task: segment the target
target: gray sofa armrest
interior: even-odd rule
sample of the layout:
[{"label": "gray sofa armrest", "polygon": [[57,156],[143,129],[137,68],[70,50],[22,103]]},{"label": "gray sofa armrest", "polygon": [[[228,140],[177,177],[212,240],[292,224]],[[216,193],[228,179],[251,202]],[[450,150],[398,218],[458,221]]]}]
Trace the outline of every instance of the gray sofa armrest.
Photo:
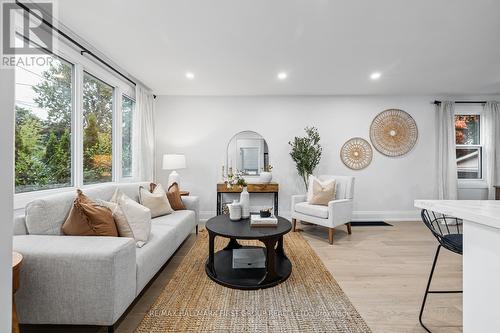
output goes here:
[{"label": "gray sofa armrest", "polygon": [[192,210],[195,212],[196,216],[196,225],[200,224],[199,223],[200,216],[199,209],[199,198],[196,196],[181,196],[182,200],[184,204],[188,210]]},{"label": "gray sofa armrest", "polygon": [[135,298],[136,282],[136,250],[135,243],[132,238],[112,237],[37,235],[20,235],[13,238],[13,249],[24,256],[20,272],[20,288],[16,295],[16,302],[20,323],[33,324],[54,324],[99,325],[108,326],[115,323]]}]

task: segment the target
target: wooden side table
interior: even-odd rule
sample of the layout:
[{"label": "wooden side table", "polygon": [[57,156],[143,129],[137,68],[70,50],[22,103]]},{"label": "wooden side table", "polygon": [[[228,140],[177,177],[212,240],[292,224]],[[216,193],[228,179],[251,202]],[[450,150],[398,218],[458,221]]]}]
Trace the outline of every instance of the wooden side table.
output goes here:
[{"label": "wooden side table", "polygon": [[12,262],[13,284],[13,288],[12,311],[12,333],[19,333],[19,326],[14,296],[15,292],[19,289],[20,282],[19,281],[20,270],[21,264],[23,260],[23,256],[17,252],[12,252]]},{"label": "wooden side table", "polygon": [[496,189],[496,200],[500,200],[500,185],[496,186],[493,187]]},{"label": "wooden side table", "polygon": [[190,192],[188,191],[178,191],[180,192],[180,196],[189,196],[190,194]]},{"label": "wooden side table", "polygon": [[[274,212],[275,216],[278,216],[278,200],[279,184],[274,182],[264,184],[253,184],[251,183],[247,184],[247,191],[250,193],[274,193]],[[222,193],[238,193],[242,192],[242,188],[235,186],[228,188],[226,183],[217,183],[217,201],[216,214],[221,216],[222,212]]]}]

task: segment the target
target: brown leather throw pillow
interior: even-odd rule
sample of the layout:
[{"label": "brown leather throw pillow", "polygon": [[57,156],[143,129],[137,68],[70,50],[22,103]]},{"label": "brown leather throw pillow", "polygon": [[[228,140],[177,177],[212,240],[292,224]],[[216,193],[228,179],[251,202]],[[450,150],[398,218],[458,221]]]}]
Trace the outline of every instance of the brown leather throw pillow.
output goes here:
[{"label": "brown leather throw pillow", "polygon": [[68,216],[63,225],[62,230],[65,235],[82,236],[109,236],[118,237],[118,232],[110,209],[100,205],[84,195],[82,191],[78,189],[76,198]]},{"label": "brown leather throw pillow", "polygon": [[[182,200],[178,184],[174,182],[168,189],[166,193],[167,193],[167,197],[171,206],[173,210],[186,210],[186,208]],[[150,192],[153,192],[157,185],[158,184],[152,183],[150,183]]]},{"label": "brown leather throw pillow", "polygon": [[168,189],[167,194],[167,196],[172,208],[175,210],[185,210],[186,208],[182,200],[178,184],[174,182]]}]

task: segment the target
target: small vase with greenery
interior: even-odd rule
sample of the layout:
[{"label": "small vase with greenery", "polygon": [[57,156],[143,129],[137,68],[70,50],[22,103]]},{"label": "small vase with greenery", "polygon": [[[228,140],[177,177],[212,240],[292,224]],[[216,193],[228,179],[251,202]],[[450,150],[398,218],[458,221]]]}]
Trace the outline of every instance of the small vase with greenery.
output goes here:
[{"label": "small vase with greenery", "polygon": [[303,180],[307,191],[308,188],[308,179],[309,177],[320,162],[322,152],[322,148],[319,143],[320,137],[318,130],[314,127],[305,127],[306,137],[295,137],[294,140],[289,142],[291,149],[290,155],[296,164],[297,172]]}]

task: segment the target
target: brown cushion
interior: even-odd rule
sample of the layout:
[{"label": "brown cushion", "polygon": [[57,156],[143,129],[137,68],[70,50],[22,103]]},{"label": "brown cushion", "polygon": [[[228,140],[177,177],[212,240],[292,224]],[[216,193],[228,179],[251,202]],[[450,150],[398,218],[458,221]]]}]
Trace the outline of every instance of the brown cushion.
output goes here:
[{"label": "brown cushion", "polygon": [[168,189],[167,194],[167,196],[172,208],[175,210],[185,210],[186,208],[182,200],[178,184],[174,182]]},{"label": "brown cushion", "polygon": [[[173,210],[186,210],[186,208],[182,200],[178,184],[174,182],[168,189],[167,193],[167,197],[171,206]],[[153,192],[157,185],[158,184],[152,183],[150,183],[150,192]]]},{"label": "brown cushion", "polygon": [[78,189],[76,198],[68,216],[63,225],[62,230],[65,235],[82,236],[112,236],[117,237],[118,235],[117,229],[110,209],[100,205],[84,195],[80,189]]},{"label": "brown cushion", "polygon": [[335,186],[335,181],[323,183],[316,179],[314,179],[312,184],[309,185],[312,186],[312,199],[307,203],[317,205],[326,205],[335,198],[336,187]]}]

